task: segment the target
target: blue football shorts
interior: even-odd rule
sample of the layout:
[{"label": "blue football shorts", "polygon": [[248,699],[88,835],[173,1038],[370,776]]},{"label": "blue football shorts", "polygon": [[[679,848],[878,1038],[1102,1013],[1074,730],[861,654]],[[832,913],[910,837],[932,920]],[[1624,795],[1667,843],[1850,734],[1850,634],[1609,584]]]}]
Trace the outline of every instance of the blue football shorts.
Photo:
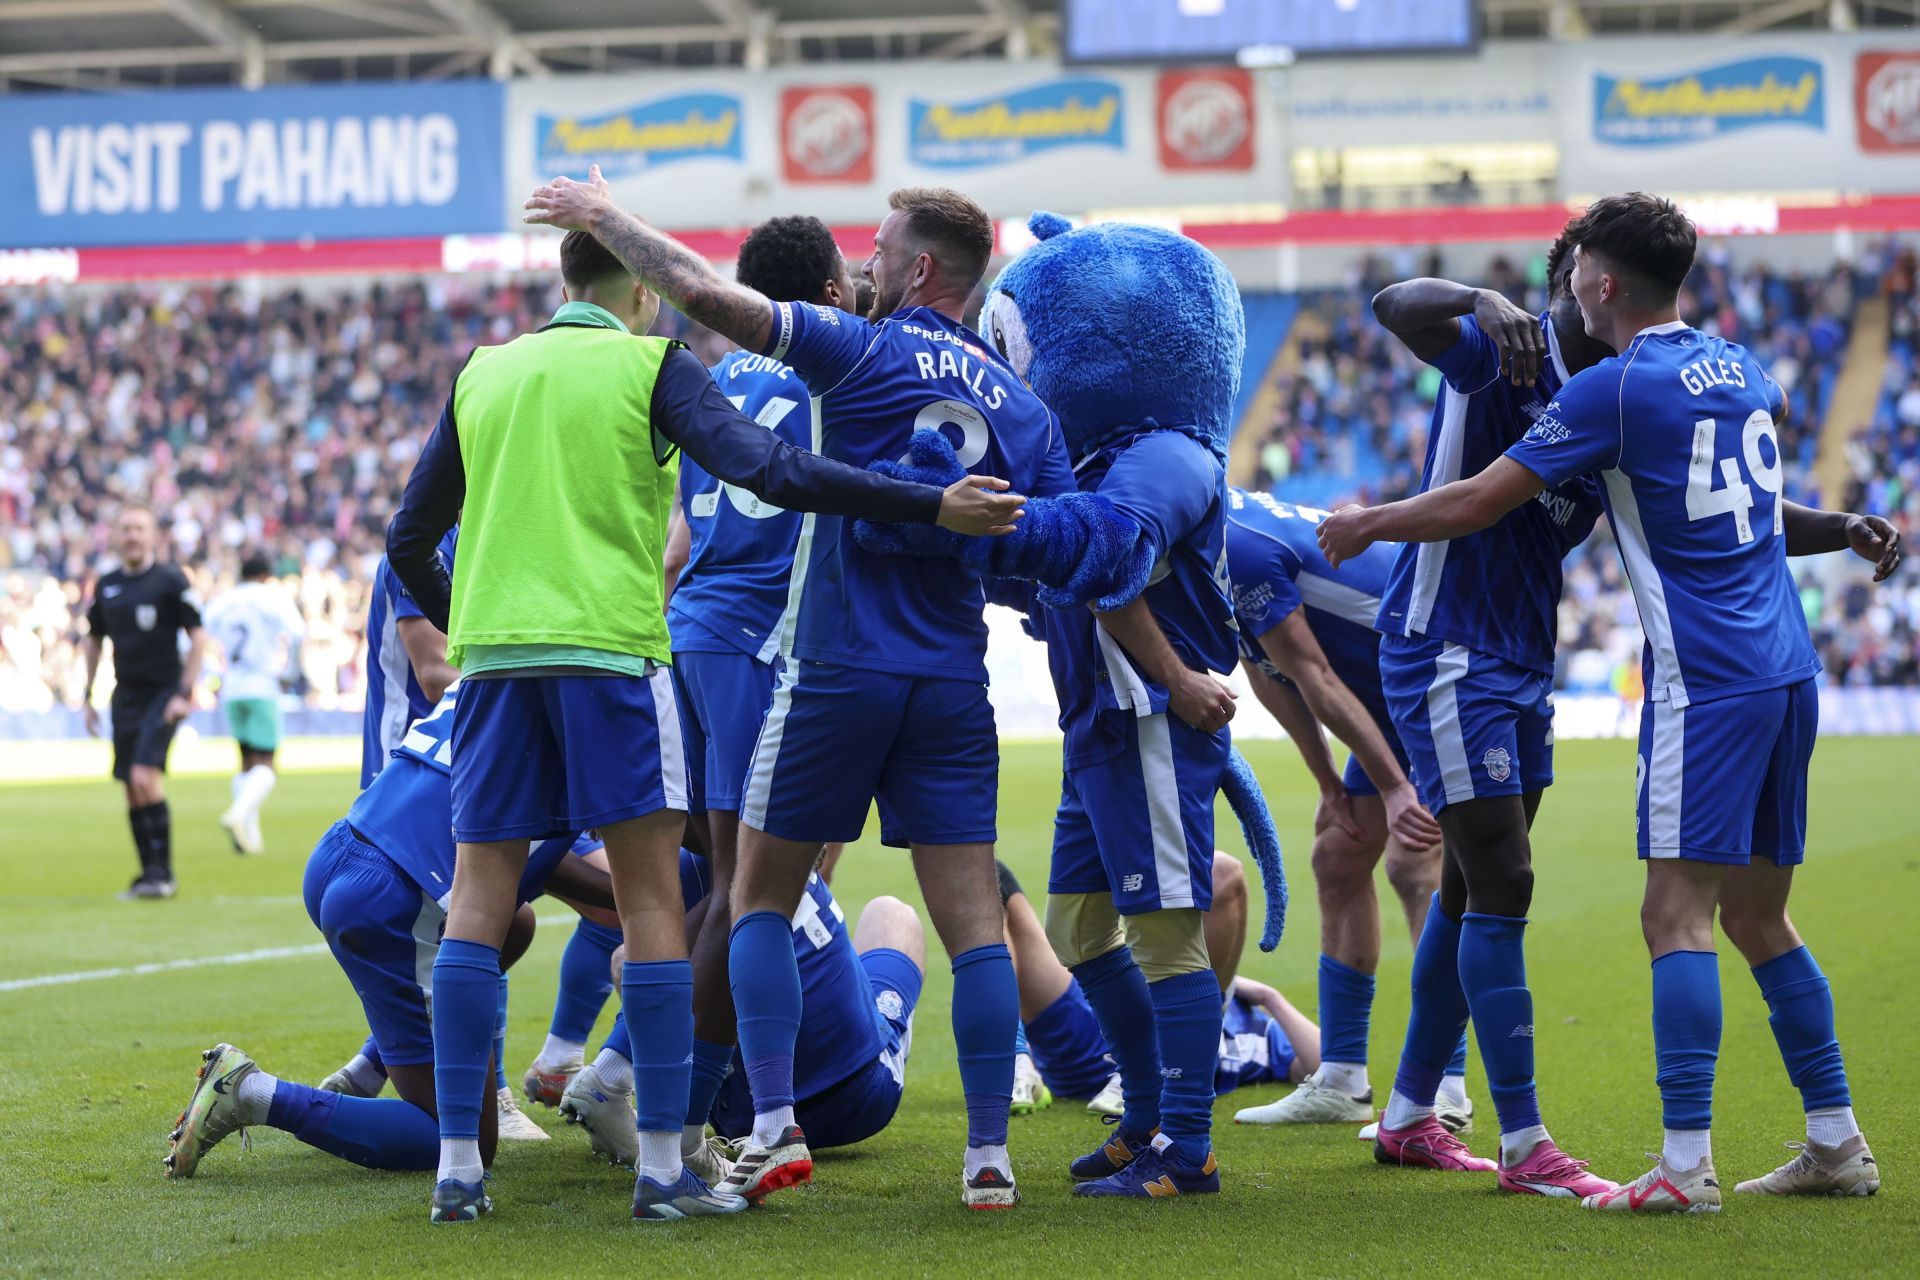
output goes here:
[{"label": "blue football shorts", "polygon": [[738,813],[760,728],[773,695],[778,669],[738,650],[675,652],[673,676],[682,723],[685,752],[690,774],[693,810]]},{"label": "blue football shorts", "polygon": [[457,841],[474,842],[557,837],[668,809],[686,811],[689,805],[689,779],[671,669],[662,665],[645,678],[616,675],[503,676],[464,679],[454,713],[452,740],[453,829]]},{"label": "blue football shorts", "polygon": [[399,1066],[431,1064],[434,1059],[429,992],[445,914],[390,858],[363,839],[342,819],[324,832],[310,857],[304,876],[303,893],[306,909],[361,1001],[372,1036],[384,1062]]},{"label": "blue football shorts", "polygon": [[758,738],[741,813],[742,822],[776,837],[798,841],[849,842],[859,839],[870,804],[878,802],[882,843],[892,846],[986,843],[995,840],[999,754],[993,712],[984,683],[959,679],[910,676],[808,660],[790,660],[784,665]]},{"label": "blue football shorts", "polygon": [[1388,635],[1382,638],[1380,665],[1383,691],[1423,803],[1437,815],[1447,804],[1485,797],[1530,794],[1552,785],[1553,695],[1551,675],[1447,642]]},{"label": "blue football shorts", "polygon": [[1072,1099],[1092,1098],[1103,1089],[1116,1068],[1093,1011],[1076,979],[1071,980],[1066,990],[1050,1006],[1025,1026],[1031,1058],[1045,1085],[1057,1096]]},{"label": "blue football shorts", "polygon": [[1817,733],[1819,713],[1817,684],[1811,679],[1782,688],[1738,694],[1676,708],[1666,701],[1643,704],[1636,785],[1638,854],[1642,858],[1675,858],[1739,865],[1760,857],[1780,866],[1798,865],[1805,857],[1808,771]]},{"label": "blue football shorts", "polygon": [[[1411,779],[1415,775],[1412,762],[1393,722],[1382,691],[1379,687],[1358,688],[1349,683],[1349,689],[1369,712],[1387,745],[1404,773]],[[1378,796],[1381,790],[1366,773],[1357,756],[1349,753],[1343,772],[1343,785],[1350,796]]]}]

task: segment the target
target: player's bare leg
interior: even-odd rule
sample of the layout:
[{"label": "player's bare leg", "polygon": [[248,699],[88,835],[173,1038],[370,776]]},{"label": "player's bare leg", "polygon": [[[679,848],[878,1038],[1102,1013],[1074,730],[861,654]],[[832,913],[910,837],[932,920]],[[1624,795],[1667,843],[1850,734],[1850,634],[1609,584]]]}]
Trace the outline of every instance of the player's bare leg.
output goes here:
[{"label": "player's bare leg", "polygon": [[1223,851],[1215,850],[1212,866],[1212,907],[1202,913],[1206,948],[1223,997],[1231,990],[1242,957],[1247,936],[1250,907],[1250,893],[1244,869],[1238,859]]},{"label": "player's bare leg", "polygon": [[955,984],[952,1009],[953,1026],[968,1111],[968,1141],[963,1172],[963,1201],[971,1209],[1009,1208],[1019,1201],[1006,1144],[1013,1081],[1014,1045],[1019,1014],[1018,983],[1005,939],[1005,922],[991,843],[912,846],[913,866],[933,924],[952,961]]},{"label": "player's bare leg", "polygon": [[883,895],[870,900],[862,909],[854,927],[853,946],[858,955],[877,949],[895,950],[905,955],[924,973],[927,959],[926,932],[917,912],[911,905],[895,897]]},{"label": "player's bare leg", "polygon": [[731,888],[733,919],[729,940],[729,968],[740,1046],[755,1104],[755,1126],[722,1190],[756,1203],[778,1190],[810,1181],[813,1164],[804,1133],[794,1120],[793,1060],[801,1012],[800,980],[791,937],[791,921],[822,847],[820,842],[782,839],[743,823],[739,830],[737,863]]},{"label": "player's bare leg", "polygon": [[1794,869],[1755,857],[1749,866],[1730,868],[1721,886],[1720,925],[1751,967],[1772,1011],[1771,1022],[1791,1079],[1800,1090],[1807,1117],[1807,1135],[1793,1159],[1766,1175],[1737,1184],[1737,1193],[1873,1196],[1881,1185],[1878,1167],[1854,1116],[1834,1024],[1831,992],[1790,919],[1787,907]]}]

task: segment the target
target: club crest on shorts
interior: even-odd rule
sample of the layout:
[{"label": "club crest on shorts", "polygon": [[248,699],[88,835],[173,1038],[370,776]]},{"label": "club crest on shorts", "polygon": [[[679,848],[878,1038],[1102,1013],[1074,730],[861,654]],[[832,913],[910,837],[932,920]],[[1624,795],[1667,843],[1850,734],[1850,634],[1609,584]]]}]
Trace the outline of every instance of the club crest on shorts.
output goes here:
[{"label": "club crest on shorts", "polygon": [[900,1019],[905,1011],[904,1001],[899,992],[888,989],[880,992],[875,998],[876,1007],[881,1016],[891,1021]]},{"label": "club crest on shorts", "polygon": [[1505,748],[1497,747],[1488,750],[1483,757],[1483,764],[1491,780],[1495,782],[1504,782],[1511,775],[1511,762],[1509,754]]}]

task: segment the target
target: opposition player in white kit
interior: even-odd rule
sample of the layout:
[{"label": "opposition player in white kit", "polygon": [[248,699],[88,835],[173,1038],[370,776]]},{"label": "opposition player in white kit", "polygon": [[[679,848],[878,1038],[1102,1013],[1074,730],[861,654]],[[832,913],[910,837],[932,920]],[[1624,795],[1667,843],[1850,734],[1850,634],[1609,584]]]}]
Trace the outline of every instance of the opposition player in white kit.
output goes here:
[{"label": "opposition player in white kit", "polygon": [[259,854],[265,849],[258,814],[277,782],[274,760],[283,727],[279,700],[295,649],[305,632],[304,622],[292,599],[272,579],[271,561],[256,551],[243,559],[240,582],[212,602],[205,623],[225,654],[225,671],[220,687],[223,712],[240,751],[240,769],[232,780],[232,802],[219,821],[239,854]]}]

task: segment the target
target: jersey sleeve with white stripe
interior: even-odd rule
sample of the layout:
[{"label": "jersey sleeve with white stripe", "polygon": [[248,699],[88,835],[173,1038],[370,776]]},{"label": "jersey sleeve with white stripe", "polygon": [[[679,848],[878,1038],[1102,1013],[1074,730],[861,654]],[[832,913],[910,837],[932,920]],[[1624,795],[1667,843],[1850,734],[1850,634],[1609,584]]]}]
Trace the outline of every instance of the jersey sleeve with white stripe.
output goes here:
[{"label": "jersey sleeve with white stripe", "polygon": [[[676,652],[744,652],[769,663],[789,638],[785,627],[796,546],[804,516],[763,501],[749,491],[716,479],[689,456],[683,456],[680,475],[681,504],[691,537],[690,559],[669,602],[668,619]],[[813,403],[806,385],[792,368],[757,353],[734,351],[713,366],[712,377],[726,398],[743,414],[797,447],[818,451]]]},{"label": "jersey sleeve with white stripe", "polygon": [[[1602,507],[1593,481],[1577,475],[1510,513],[1488,529],[1446,542],[1407,544],[1401,548],[1387,585],[1377,623],[1381,633],[1443,640],[1545,673],[1552,670],[1564,555],[1589,534]],[[1431,361],[1444,377],[1430,427],[1420,491],[1424,492],[1479,473],[1520,439],[1569,377],[1550,317],[1541,316],[1549,356],[1536,383],[1518,388],[1501,375],[1495,344],[1470,316],[1459,319],[1459,340]]]},{"label": "jersey sleeve with white stripe", "polygon": [[[1017,492],[1040,497],[1074,488],[1061,433],[1050,412],[975,332],[926,308],[909,308],[876,325],[829,307],[777,302],[767,355],[792,365],[819,401],[821,453],[852,466],[902,458],[916,428],[942,431],[968,471],[1005,478]],[[981,578],[959,561],[876,555],[855,544],[851,520],[817,515],[804,521],[794,569],[794,656],[904,675],[984,680],[986,639]]]},{"label": "jersey sleeve with white stripe", "polygon": [[1373,627],[1399,545],[1381,542],[1334,570],[1319,548],[1314,529],[1330,513],[1281,501],[1265,493],[1235,489],[1229,492],[1226,544],[1242,653],[1272,678],[1281,678],[1260,644],[1260,639],[1302,606],[1310,630],[1341,681],[1356,690],[1378,689],[1379,634]]},{"label": "jersey sleeve with white stripe", "polygon": [[1745,349],[1676,322],[1642,331],[1621,354],[1573,378],[1509,456],[1549,483],[1596,470],[1647,638],[1648,698],[1680,707],[1734,693],[1781,687],[1814,676],[1820,669],[1786,556],[1783,528],[1783,467],[1775,418],[1782,404],[1779,389]]}]

